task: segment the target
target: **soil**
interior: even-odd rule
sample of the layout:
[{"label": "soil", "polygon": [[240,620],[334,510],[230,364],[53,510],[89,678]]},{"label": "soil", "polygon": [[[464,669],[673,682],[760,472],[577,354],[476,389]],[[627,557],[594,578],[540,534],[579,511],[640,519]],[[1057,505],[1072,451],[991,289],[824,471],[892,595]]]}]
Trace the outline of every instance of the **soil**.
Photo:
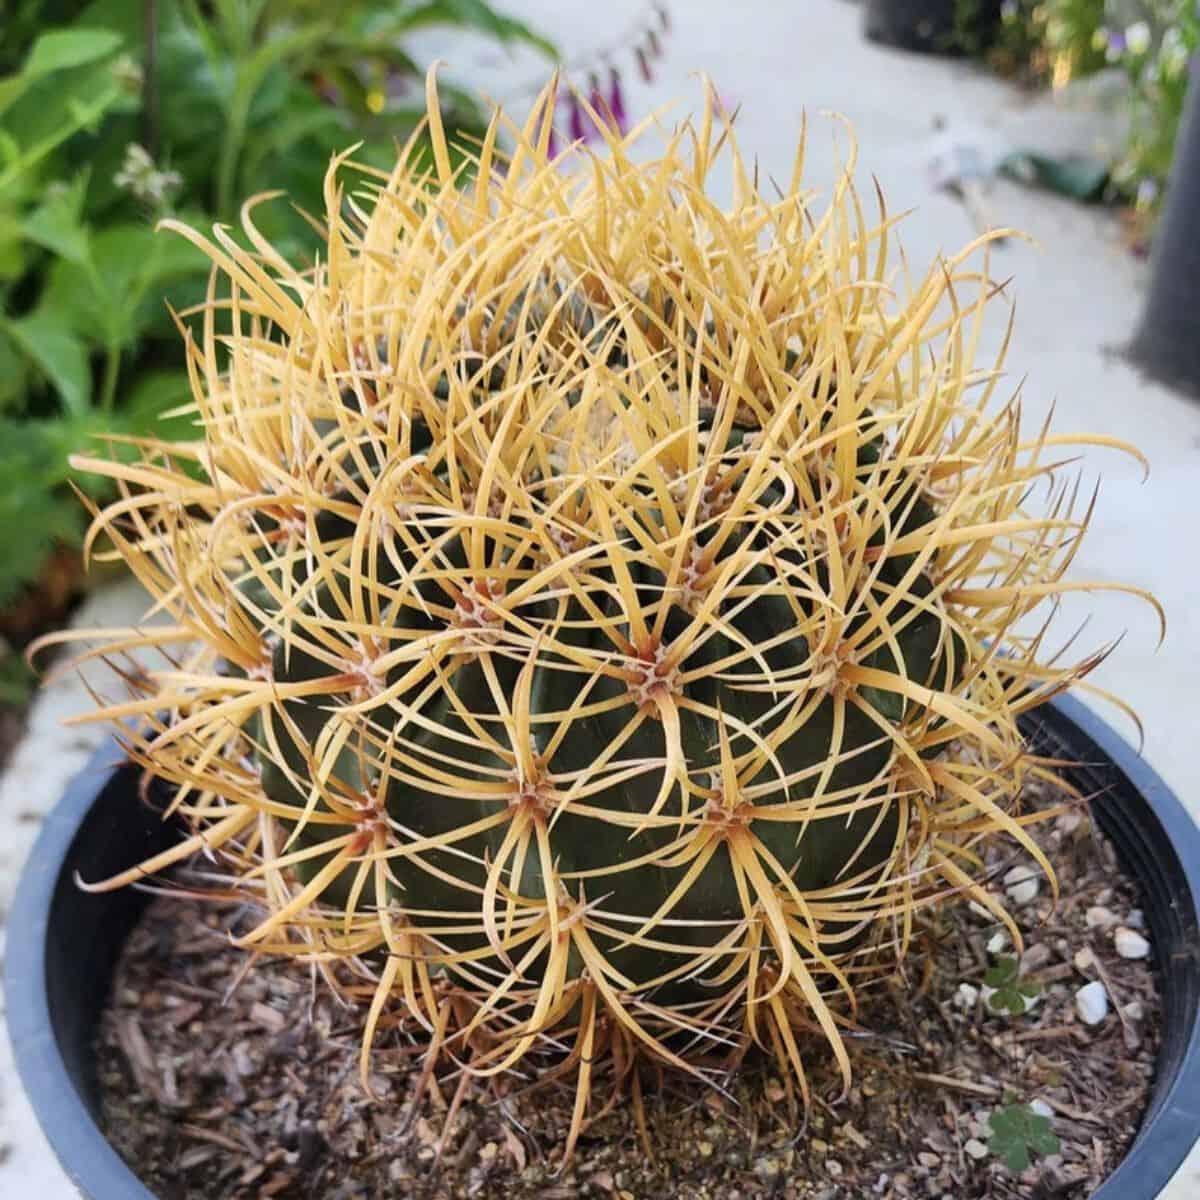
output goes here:
[{"label": "soil", "polygon": [[[277,961],[251,961],[229,945],[228,932],[247,927],[254,915],[226,901],[157,898],[128,942],[96,1041],[104,1120],[110,1141],[162,1200],[270,1197],[328,1200],[615,1197],[619,1200],[747,1200],[1000,1199],[1077,1200],[1090,1194],[1118,1163],[1137,1131],[1153,1080],[1161,1005],[1150,960],[1120,958],[1112,940],[1117,926],[1141,927],[1136,887],[1118,871],[1114,852],[1083,811],[1072,810],[1043,825],[1041,839],[1061,882],[1062,900],[1052,908],[1046,886],[1014,910],[1027,936],[1020,981],[1040,985],[1032,1009],[1018,1016],[990,1011],[983,977],[1005,956],[998,927],[980,910],[961,904],[946,906],[922,930],[906,971],[864,997],[851,1047],[855,1083],[845,1100],[828,1053],[814,1041],[809,1056],[814,1102],[806,1117],[790,1110],[785,1086],[767,1061],[750,1058],[723,1092],[674,1077],[641,1076],[644,1105],[622,1102],[585,1129],[570,1167],[558,1168],[574,1092],[564,1083],[526,1091],[527,1079],[470,1086],[454,1106],[457,1078],[437,1078],[411,1112],[422,1047],[397,1035],[372,1058],[374,1103],[357,1082],[358,1018],[319,983]],[[1018,1102],[1049,1115],[1060,1149],[1016,1173],[989,1147],[990,1115]],[[1109,1015],[1091,1027],[1076,1012],[1076,991],[1096,979],[1107,989]],[[989,862],[998,894],[1020,858],[998,843]],[[1064,799],[1047,791],[1032,800],[1042,806]]]}]

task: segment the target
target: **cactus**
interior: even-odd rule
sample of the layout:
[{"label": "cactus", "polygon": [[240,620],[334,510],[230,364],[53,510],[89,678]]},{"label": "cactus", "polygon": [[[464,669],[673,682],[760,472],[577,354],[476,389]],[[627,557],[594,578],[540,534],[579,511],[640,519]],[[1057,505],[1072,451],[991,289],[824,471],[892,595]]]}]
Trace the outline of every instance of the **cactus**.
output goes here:
[{"label": "cactus", "polygon": [[[593,111],[604,145],[552,158],[553,84],[520,129],[496,112],[481,146],[451,160],[430,75],[428,120],[387,175],[335,158],[326,180],[326,246],[315,268],[296,270],[256,233],[251,202],[242,221],[250,251],[219,227],[211,237],[165,221],[211,255],[215,274],[197,323],[180,318],[194,387],[198,439],[75,464],[115,480],[123,496],[95,518],[90,544],[108,541],[175,623],[109,635],[107,657],[147,645],[163,654],[162,669],[119,671],[132,693],[99,714],[133,722],[128,753],[167,785],[194,833],[174,849],[94,887],[116,887],[205,849],[262,914],[243,945],[329,967],[330,982],[364,1001],[363,1074],[381,1020],[426,1028],[430,1064],[447,1052],[485,1078],[562,1047],[578,1081],[572,1143],[601,1069],[620,1087],[641,1055],[707,1078],[715,1049],[735,1054],[754,1041],[778,1056],[806,1098],[804,1032],[821,1032],[848,1080],[851,1066],[840,1032],[858,990],[904,954],[918,911],[966,895],[1020,933],[978,877],[982,838],[1007,835],[1050,871],[1017,807],[1023,779],[1050,769],[1023,748],[1016,716],[1080,680],[1101,658],[1043,662],[1046,628],[1023,619],[1064,592],[1101,587],[1062,578],[1087,521],[1055,457],[1058,447],[1107,439],[1022,433],[1017,400],[996,401],[1002,359],[976,367],[986,308],[1003,294],[988,277],[986,236],[899,293],[893,277],[894,218],[866,215],[849,160],[823,211],[802,192],[803,138],[788,187],[769,195],[746,170],[729,121],[712,99],[649,160]],[[732,169],[733,204],[723,209],[704,188],[721,153]],[[1041,482],[1051,498],[1041,514],[1025,506]]]}]

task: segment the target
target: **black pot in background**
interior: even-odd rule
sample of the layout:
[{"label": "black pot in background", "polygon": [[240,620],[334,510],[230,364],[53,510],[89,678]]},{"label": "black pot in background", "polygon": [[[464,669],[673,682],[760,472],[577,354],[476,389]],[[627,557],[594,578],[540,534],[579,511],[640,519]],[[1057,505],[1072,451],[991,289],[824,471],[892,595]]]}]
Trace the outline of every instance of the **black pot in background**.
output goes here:
[{"label": "black pot in background", "polygon": [[[135,771],[115,765],[121,757],[114,743],[98,753],[47,820],[23,872],[9,922],[5,985],[8,1024],[21,1077],[42,1127],[68,1175],[88,1200],[155,1200],[100,1133],[92,1041],[119,949],[148,899],[145,893],[129,890],[96,896],[79,891],[73,878],[104,878],[159,850],[176,835],[138,797]],[[1113,730],[1077,702],[1064,698],[1026,718],[1026,728],[1038,750],[1078,764],[1065,773],[1092,801],[1094,817],[1114,843],[1129,874],[1138,880],[1163,992],[1163,1030],[1154,1089],[1141,1130],[1128,1154],[1091,1200],[1154,1200],[1200,1136],[1200,909],[1200,830],[1164,783]]]},{"label": "black pot in background", "polygon": [[864,0],[864,33],[869,40],[908,50],[930,53],[960,54],[991,45],[1000,26],[1002,0]]},{"label": "black pot in background", "polygon": [[1200,397],[1200,72],[1193,66],[1185,109],[1174,153],[1164,208],[1154,239],[1149,290],[1141,321],[1128,352],[1133,361],[1155,379]]}]

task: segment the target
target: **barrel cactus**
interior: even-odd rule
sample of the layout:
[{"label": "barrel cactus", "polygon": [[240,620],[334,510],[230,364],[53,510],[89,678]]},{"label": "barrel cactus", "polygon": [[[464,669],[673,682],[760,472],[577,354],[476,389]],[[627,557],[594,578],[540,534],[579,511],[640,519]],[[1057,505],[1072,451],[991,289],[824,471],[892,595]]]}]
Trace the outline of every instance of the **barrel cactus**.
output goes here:
[{"label": "barrel cactus", "polygon": [[[193,836],[99,887],[118,887],[203,849],[262,915],[240,941],[257,951],[323,965],[333,985],[363,1000],[363,1071],[382,1022],[426,1029],[430,1068],[445,1053],[478,1077],[499,1076],[532,1054],[557,1054],[578,1079],[573,1139],[600,1071],[618,1087],[644,1056],[703,1077],[755,1042],[777,1056],[805,1095],[805,1059],[823,1039],[850,1077],[841,1033],[859,990],[902,956],[920,909],[969,896],[1018,931],[980,877],[982,838],[1006,835],[1047,866],[1017,808],[1023,780],[1048,769],[1023,747],[1016,716],[1079,680],[1099,659],[1042,661],[1046,627],[1027,615],[1082,584],[1062,578],[1087,521],[1057,473],[1059,446],[1106,439],[1022,433],[1018,402],[998,397],[1000,362],[974,363],[995,286],[984,237],[908,286],[893,264],[894,218],[855,190],[852,157],[822,209],[802,190],[802,147],[787,186],[766,185],[742,162],[728,117],[714,100],[647,154],[653,124],[622,136],[597,112],[602,145],[552,152],[553,86],[520,129],[497,112],[480,146],[451,149],[442,135],[432,75],[427,122],[387,175],[336,158],[326,178],[326,245],[314,268],[296,269],[259,235],[248,203],[242,241],[165,222],[208,252],[215,266],[206,304],[180,317],[193,383],[197,438],[76,463],[116,481],[122,496],[96,517],[90,542],[127,561],[173,623],[114,633],[102,648],[129,691],[100,714],[124,720],[129,755],[167,785]],[[733,203],[723,207],[705,191],[714,162],[726,161]],[[123,668],[122,654],[138,646],[161,653],[162,667]],[[1050,503],[1026,508],[1039,483]]]}]

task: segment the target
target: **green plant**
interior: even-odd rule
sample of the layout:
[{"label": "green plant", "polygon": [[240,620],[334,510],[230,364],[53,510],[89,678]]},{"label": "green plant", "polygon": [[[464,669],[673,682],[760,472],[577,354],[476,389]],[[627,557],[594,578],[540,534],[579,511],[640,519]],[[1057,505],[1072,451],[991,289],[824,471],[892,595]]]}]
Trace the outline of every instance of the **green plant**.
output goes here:
[{"label": "green plant", "polygon": [[1139,17],[1118,34],[1102,30],[1110,48],[1110,59],[1126,70],[1130,81],[1132,106],[1129,136],[1122,156],[1114,168],[1113,181],[1132,204],[1138,223],[1146,234],[1152,229],[1169,175],[1189,82],[1195,71],[1188,72],[1200,46],[1200,9],[1184,0],[1146,0],[1133,10]]},{"label": "green plant", "polygon": [[1043,11],[1045,45],[1047,49],[1047,76],[1054,85],[1061,86],[1070,80],[1091,74],[1103,68],[1109,61],[1107,44],[1096,35],[1105,23],[1106,0],[1048,0]]},{"label": "green plant", "polygon": [[984,983],[988,988],[993,989],[987,1000],[987,1006],[993,1012],[1019,1016],[1024,1014],[1041,991],[1039,983],[1019,978],[1019,961],[1015,956],[1001,957],[985,974]]},{"label": "green plant", "polygon": [[[167,304],[181,312],[204,301],[207,260],[183,240],[154,237],[154,223],[170,214],[203,226],[236,220],[240,196],[272,186],[288,190],[296,207],[280,204],[260,213],[263,234],[296,261],[310,255],[319,243],[304,214],[321,212],[320,174],[333,148],[358,140],[362,162],[388,163],[425,113],[403,97],[418,71],[402,45],[407,34],[435,23],[469,27],[506,42],[520,39],[550,54],[553,48],[523,25],[478,0],[326,5],[300,0],[221,0],[207,5],[187,0],[96,0],[91,4],[22,0],[0,35],[0,179],[0,484],[0,609],[35,581],[52,546],[77,546],[84,525],[66,483],[66,454],[93,445],[97,436],[172,435],[160,419],[189,396],[189,383],[173,352],[177,332]],[[454,90],[444,95],[444,123],[458,135],[482,135],[485,127],[475,102]],[[97,501],[110,496],[99,481],[92,487]]]},{"label": "green plant", "polygon": [[[121,347],[114,325],[128,314],[125,305],[98,305],[89,313],[93,327],[83,333],[72,318],[82,307],[72,286],[56,286],[51,272],[58,263],[73,269],[91,288],[107,287],[82,216],[88,176],[79,173],[71,182],[46,180],[56,155],[129,100],[110,71],[121,38],[103,30],[66,30],[41,34],[31,48],[20,71],[0,82],[0,419],[5,451],[0,467],[0,525],[4,530],[0,604],[12,599],[35,574],[52,542],[78,538],[77,505],[54,485],[66,477],[66,461],[54,451],[78,449],[84,429],[94,429],[89,349],[105,347],[104,408],[111,410]],[[135,263],[170,251],[151,244],[148,228]],[[38,405],[43,392],[55,393],[47,405]]]},{"label": "green plant", "polygon": [[982,0],[954,0],[959,44],[966,53],[983,59],[1004,75],[1018,75],[1031,82],[1047,82],[1059,87],[1071,79],[1101,69],[1106,63],[1105,45],[1097,43],[1096,31],[1104,22],[1105,0],[1001,0],[998,25],[985,24],[986,36],[980,36],[981,18],[995,13],[995,7]]},{"label": "green plant", "polygon": [[1044,56],[1042,52],[1042,29],[1045,19],[1045,6],[1030,0],[1004,0],[1000,7],[1000,22],[990,45],[982,48],[984,57],[990,66],[1005,76],[1023,76],[1034,80],[1042,78],[1044,71]]},{"label": "green plant", "polygon": [[[1000,37],[986,53],[991,62],[1006,73],[1022,69],[1033,78],[1059,87],[1107,68],[1124,70],[1129,80],[1129,130],[1125,144],[1112,167],[1107,186],[1109,197],[1130,203],[1138,236],[1150,235],[1171,166],[1189,78],[1189,65],[1200,46],[1200,11],[1192,0],[1005,0]],[[972,12],[976,0],[959,0]]]},{"label": "green plant", "polygon": [[1052,1133],[1050,1119],[1037,1113],[1028,1104],[1011,1104],[995,1111],[989,1119],[990,1134],[988,1145],[992,1154],[1002,1158],[1009,1170],[1015,1173],[1023,1171],[1031,1165],[1031,1154],[1048,1155],[1057,1153],[1060,1147],[1059,1139]]},{"label": "green plant", "polygon": [[0,705],[15,705],[21,703],[27,695],[34,681],[29,667],[19,656],[5,654],[0,656]]},{"label": "green plant", "polygon": [[[779,197],[760,192],[714,99],[653,158],[591,113],[606,145],[552,158],[553,84],[500,160],[495,113],[465,191],[443,130],[433,75],[427,83],[433,170],[413,139],[388,173],[335,160],[325,178],[327,243],[317,268],[295,268],[263,242],[254,254],[168,221],[215,262],[214,286],[186,340],[202,441],[144,443],[139,462],[74,459],[121,489],[91,536],[129,564],[175,623],[116,641],[164,654],[163,668],[120,672],[131,691],[96,716],[136,719],[128,753],[169,786],[193,837],[98,887],[117,888],[205,849],[262,914],[241,945],[314,963],[363,1013],[363,1070],[381,1024],[426,1031],[429,1069],[445,1054],[481,1079],[566,1048],[550,1078],[578,1077],[568,1156],[597,1085],[620,1091],[642,1057],[711,1079],[713,1053],[735,1061],[751,1041],[768,1048],[807,1099],[801,1030],[821,1031],[848,1080],[851,1064],[838,1027],[859,988],[905,951],[917,912],[958,895],[988,907],[1020,949],[1020,930],[980,880],[982,839],[1002,833],[1050,869],[1017,808],[1023,779],[1050,769],[1024,750],[1015,717],[1080,679],[1099,659],[1041,662],[1045,628],[1017,624],[1063,592],[1133,588],[1063,580],[1086,523],[1057,473],[1059,447],[1111,439],[1022,433],[1017,402],[993,406],[1000,364],[973,362],[986,307],[1003,293],[986,273],[988,236],[932,267],[910,293],[890,292],[893,218],[866,215],[848,168],[823,212],[804,198],[801,152]],[[737,201],[725,212],[704,189],[720,152],[731,158]],[[1025,508],[1038,484],[1052,489],[1048,514]]]},{"label": "green plant", "polygon": [[953,0],[952,26],[945,43],[947,49],[973,56],[983,56],[993,43],[997,33],[995,21],[996,9],[995,3],[988,0]]}]

